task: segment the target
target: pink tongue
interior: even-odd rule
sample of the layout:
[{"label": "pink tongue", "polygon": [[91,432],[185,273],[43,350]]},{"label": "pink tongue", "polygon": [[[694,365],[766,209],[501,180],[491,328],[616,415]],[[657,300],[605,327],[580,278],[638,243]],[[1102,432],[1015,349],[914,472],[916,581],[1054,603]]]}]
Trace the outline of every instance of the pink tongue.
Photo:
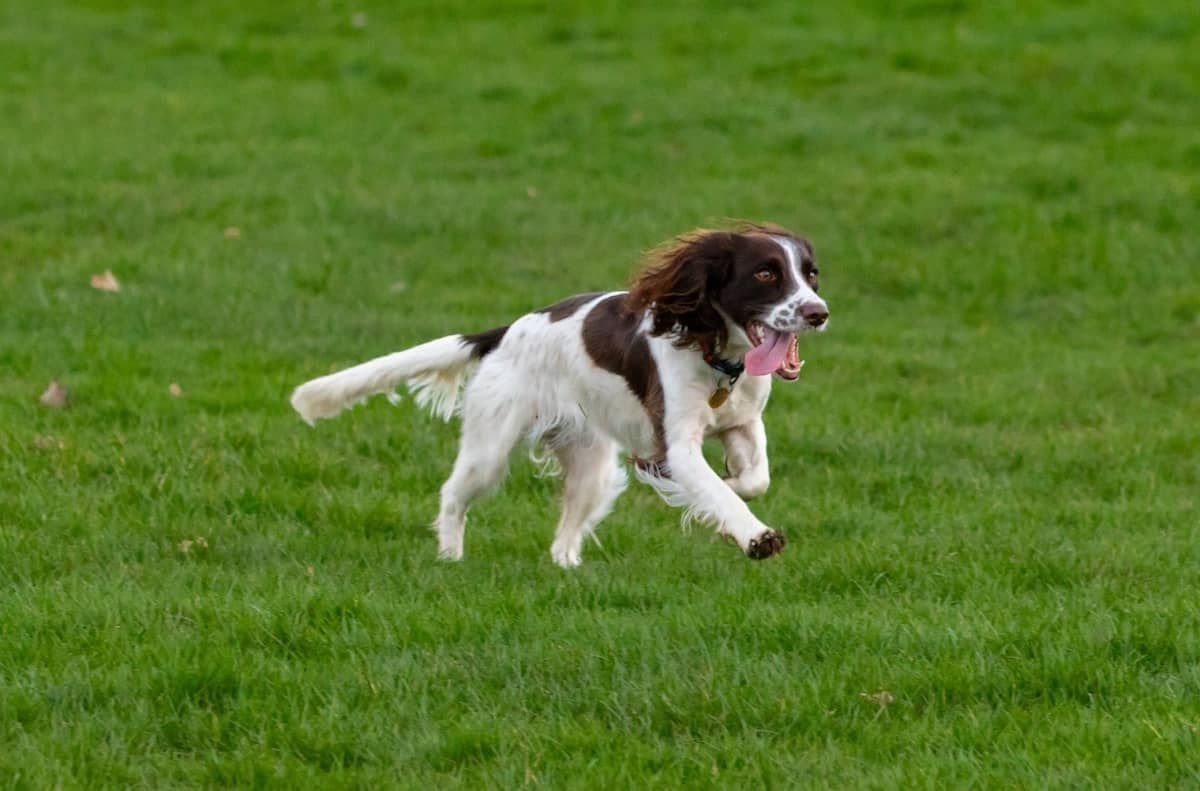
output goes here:
[{"label": "pink tongue", "polygon": [[744,359],[745,369],[748,374],[755,375],[766,375],[775,372],[783,364],[789,349],[791,340],[790,334],[782,333],[772,329],[763,327],[764,338],[762,342],[747,353]]}]

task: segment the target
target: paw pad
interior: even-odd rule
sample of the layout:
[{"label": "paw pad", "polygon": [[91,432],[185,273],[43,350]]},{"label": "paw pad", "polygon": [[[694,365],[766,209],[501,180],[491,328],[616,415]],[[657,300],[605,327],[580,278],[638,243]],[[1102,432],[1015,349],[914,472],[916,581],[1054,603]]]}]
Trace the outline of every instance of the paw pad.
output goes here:
[{"label": "paw pad", "polygon": [[756,538],[751,540],[746,551],[747,556],[752,559],[759,560],[767,558],[782,551],[786,543],[784,536],[772,530],[765,532]]}]

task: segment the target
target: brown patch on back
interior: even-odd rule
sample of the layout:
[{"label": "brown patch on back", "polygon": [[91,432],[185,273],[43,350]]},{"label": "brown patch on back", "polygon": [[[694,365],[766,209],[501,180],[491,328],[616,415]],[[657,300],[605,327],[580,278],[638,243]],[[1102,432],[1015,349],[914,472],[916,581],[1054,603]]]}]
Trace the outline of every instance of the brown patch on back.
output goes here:
[{"label": "brown patch on back", "polygon": [[583,321],[582,336],[586,352],[598,366],[605,370],[623,377],[630,390],[641,402],[651,421],[656,460],[665,458],[666,449],[663,425],[665,407],[661,380],[645,334],[638,332],[641,317],[640,313],[626,308],[624,294],[615,294],[594,306]]},{"label": "brown patch on back", "polygon": [[462,335],[463,343],[471,347],[471,355],[477,359],[482,359],[498,347],[509,327],[506,325],[474,334]]},{"label": "brown patch on back", "polygon": [[603,292],[590,292],[572,296],[535,312],[542,314],[548,314],[551,322],[561,321],[573,315],[587,303],[601,296]]}]

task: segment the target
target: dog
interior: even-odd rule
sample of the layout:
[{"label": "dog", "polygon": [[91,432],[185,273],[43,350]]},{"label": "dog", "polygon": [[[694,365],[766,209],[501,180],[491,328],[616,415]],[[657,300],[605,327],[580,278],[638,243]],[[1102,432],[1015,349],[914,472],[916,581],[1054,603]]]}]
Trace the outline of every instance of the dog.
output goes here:
[{"label": "dog", "polygon": [[[684,519],[709,522],[718,533],[732,538],[748,558],[764,559],[784,549],[785,536],[758,520],[743,500],[763,495],[769,484],[766,433],[762,417],[774,376],[795,381],[803,365],[797,354],[797,335],[828,328],[829,309],[818,293],[818,269],[810,241],[780,226],[744,223],[730,230],[693,230],[653,250],[628,291],[582,293],[516,319],[512,324],[473,334],[450,335],[306,382],[294,391],[290,403],[306,422],[327,418],[368,397],[407,385],[418,403],[445,419],[462,415],[460,450],[442,491],[435,524],[439,558],[461,560],[467,509],[504,479],[511,451],[523,438],[541,446],[565,478],[562,511],[550,551],[553,561],[566,569],[580,565],[583,542],[609,512],[627,483],[621,452],[631,460],[638,478],[656,489],[668,504],[686,509]],[[727,475],[722,479],[707,463],[702,452],[703,439],[714,434],[724,446]]]}]

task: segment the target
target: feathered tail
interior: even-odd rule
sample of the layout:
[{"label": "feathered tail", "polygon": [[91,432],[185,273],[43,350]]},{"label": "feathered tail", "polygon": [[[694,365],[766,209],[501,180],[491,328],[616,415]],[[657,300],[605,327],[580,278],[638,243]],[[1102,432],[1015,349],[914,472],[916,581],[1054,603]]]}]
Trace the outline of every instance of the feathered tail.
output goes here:
[{"label": "feathered tail", "polygon": [[379,357],[344,370],[306,382],[295,389],[290,403],[303,419],[311,425],[318,419],[331,417],[373,395],[387,393],[394,400],[394,390],[402,384],[407,385],[419,405],[428,408],[436,415],[448,421],[456,412],[462,387],[482,355],[479,343],[473,337],[451,335],[398,352]]}]

